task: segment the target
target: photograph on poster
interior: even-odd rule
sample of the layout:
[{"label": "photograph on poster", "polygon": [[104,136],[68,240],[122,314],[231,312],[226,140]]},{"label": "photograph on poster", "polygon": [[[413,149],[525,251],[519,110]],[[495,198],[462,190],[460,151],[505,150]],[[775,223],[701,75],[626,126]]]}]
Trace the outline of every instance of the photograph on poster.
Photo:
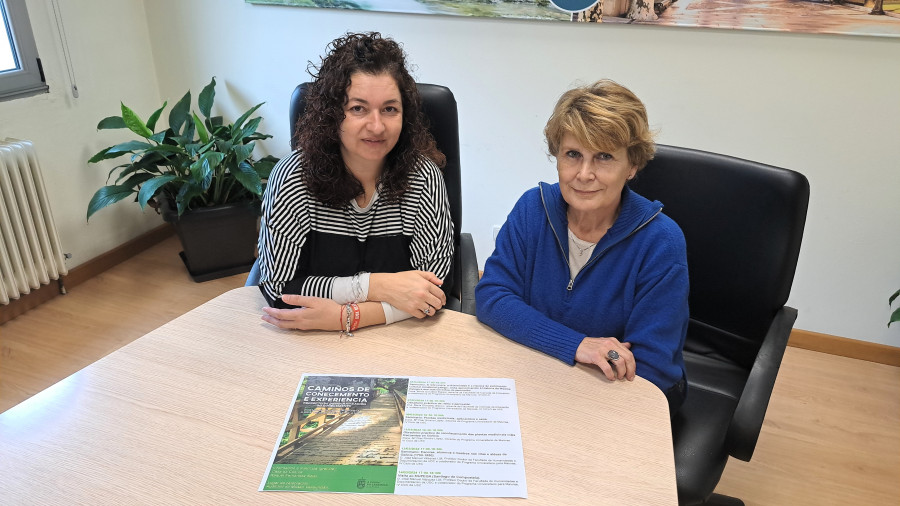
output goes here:
[{"label": "photograph on poster", "polygon": [[244,0],[248,3],[319,8],[344,9],[387,12],[574,22],[640,24],[670,26],[834,34],[900,37],[900,0],[610,0]]}]

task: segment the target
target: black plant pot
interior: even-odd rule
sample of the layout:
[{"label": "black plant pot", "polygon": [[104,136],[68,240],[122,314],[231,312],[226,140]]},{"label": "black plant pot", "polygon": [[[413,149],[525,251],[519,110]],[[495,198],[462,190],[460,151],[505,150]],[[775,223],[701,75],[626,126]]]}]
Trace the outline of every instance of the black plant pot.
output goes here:
[{"label": "black plant pot", "polygon": [[161,213],[165,221],[172,223],[184,249],[180,255],[192,278],[197,283],[250,271],[255,259],[255,249],[257,242],[257,224],[259,216],[259,206],[251,202],[233,203],[186,211],[179,218],[171,201],[162,200],[161,205]]}]

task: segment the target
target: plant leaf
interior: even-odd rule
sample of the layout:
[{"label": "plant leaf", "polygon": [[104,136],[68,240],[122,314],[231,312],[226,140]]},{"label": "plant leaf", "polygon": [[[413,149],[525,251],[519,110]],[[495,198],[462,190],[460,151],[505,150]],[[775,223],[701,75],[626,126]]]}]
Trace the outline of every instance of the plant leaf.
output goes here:
[{"label": "plant leaf", "polygon": [[201,186],[203,192],[208,189],[215,174],[215,170],[224,158],[224,154],[217,152],[206,152],[200,156],[200,158],[192,164],[190,168],[193,180]]},{"label": "plant leaf", "polygon": [[201,112],[205,118],[210,118],[211,110],[214,100],[215,94],[215,88],[216,82],[214,76],[208,85],[205,86],[198,97],[198,105]]},{"label": "plant leaf", "polygon": [[[179,136],[170,138],[171,141],[180,146],[184,147],[186,151],[191,151],[188,147],[192,145],[193,140],[191,137]],[[191,121],[191,125],[193,128],[193,124]]]},{"label": "plant leaf", "polygon": [[198,155],[202,155],[204,153],[208,151],[217,151],[214,149],[216,146],[216,142],[213,140],[204,145],[199,145],[198,143],[199,148],[197,152]]},{"label": "plant leaf", "polygon": [[166,184],[176,179],[176,176],[172,175],[164,175],[155,177],[144,182],[139,191],[137,197],[138,202],[143,210],[150,199]]},{"label": "plant leaf", "polygon": [[208,161],[202,156],[190,165],[191,178],[194,182],[206,188],[206,186],[202,183],[207,180],[211,180],[211,172]]},{"label": "plant leaf", "polygon": [[216,140],[215,143],[216,150],[223,153],[228,153],[233,150],[234,146],[229,140]]},{"label": "plant leaf", "polygon": [[153,148],[153,145],[142,141],[130,141],[107,148],[107,154],[141,151]]},{"label": "plant leaf", "polygon": [[[139,170],[155,174],[159,174],[165,172],[169,172],[168,168],[160,168],[169,166],[173,164],[173,160],[165,152],[156,150],[154,146],[154,150],[149,150],[138,159],[133,162],[133,165]],[[177,154],[175,158],[177,161]]]},{"label": "plant leaf", "polygon": [[273,136],[268,134],[262,134],[257,132],[253,134],[248,136],[243,140],[246,142],[257,140],[262,140],[270,138],[274,137]]},{"label": "plant leaf", "polygon": [[894,300],[899,296],[900,296],[900,290],[897,290],[889,299],[889,306],[892,305]]},{"label": "plant leaf", "polygon": [[[173,107],[169,115],[169,125],[175,135],[182,135],[181,129],[188,121],[190,113],[191,97],[190,91],[188,91]],[[191,139],[194,134],[191,134]]]},{"label": "plant leaf", "polygon": [[167,101],[165,101],[163,105],[152,114],[148,120],[146,125],[149,130],[155,130],[157,122],[162,112],[167,105]]},{"label": "plant leaf", "polygon": [[103,160],[108,159],[115,158],[122,155],[122,153],[115,153],[111,155],[107,154],[110,148],[105,148],[96,154],[88,160],[88,163],[96,163]]},{"label": "plant leaf", "polygon": [[191,117],[191,113],[188,113],[187,118],[182,135],[183,138],[187,140],[183,141],[186,143],[194,141],[195,133],[196,133],[194,121]]},{"label": "plant leaf", "polygon": [[137,115],[136,113],[122,103],[121,102],[122,117],[127,128],[138,135],[145,138],[152,137],[153,133]]},{"label": "plant leaf", "polygon": [[188,154],[192,157],[196,157],[198,156],[203,145],[198,143],[191,143],[183,145]]},{"label": "plant leaf", "polygon": [[188,209],[190,205],[190,201],[194,198],[201,195],[203,193],[203,189],[196,183],[192,181],[186,181],[183,185],[176,196],[176,205],[178,213],[178,217],[182,215],[184,211]]},{"label": "plant leaf", "polygon": [[234,147],[234,151],[236,158],[236,163],[241,163],[248,159],[252,153],[255,147],[255,143],[252,142],[247,144],[241,144]]},{"label": "plant leaf", "polygon": [[118,187],[119,186],[132,188],[133,192],[137,193],[140,186],[146,181],[157,176],[151,173],[135,171],[127,180],[121,183],[117,182]]},{"label": "plant leaf", "polygon": [[220,125],[221,126],[214,126],[210,131],[211,138],[214,138],[221,141],[227,141],[232,144],[232,132],[231,125],[224,126]]},{"label": "plant leaf", "polygon": [[168,130],[164,131],[161,131],[156,133],[148,139],[159,144],[163,143],[165,140]]},{"label": "plant leaf", "polygon": [[259,175],[260,178],[264,180],[269,178],[272,170],[279,160],[279,158],[269,155],[257,161],[253,165],[255,170]]},{"label": "plant leaf", "polygon": [[894,310],[891,316],[890,320],[888,324],[888,327],[890,327],[890,324],[897,321],[900,321],[900,308],[899,308],[895,310]]},{"label": "plant leaf", "polygon": [[112,116],[105,118],[98,123],[97,128],[98,130],[107,129],[122,129],[127,127],[123,118],[119,116]]},{"label": "plant leaf", "polygon": [[116,186],[125,186],[132,188],[136,191],[138,186],[145,181],[153,177],[153,174],[149,174],[139,165],[132,164],[130,165],[124,165],[125,168],[120,172],[118,177],[115,182]]},{"label": "plant leaf", "polygon": [[256,117],[248,122],[241,132],[241,137],[246,138],[249,136],[253,135],[256,131],[260,122],[262,121],[262,117]]},{"label": "plant leaf", "polygon": [[209,134],[202,121],[194,112],[192,114],[194,125],[202,143],[205,144],[209,142]]},{"label": "plant leaf", "polygon": [[247,111],[235,121],[234,126],[235,129],[239,129],[251,114],[264,104],[265,102],[258,104]]},{"label": "plant leaf", "polygon": [[135,192],[134,188],[123,185],[115,185],[113,186],[104,186],[97,190],[91,199],[88,206],[86,219],[89,220],[92,215],[101,209],[127,197]]},{"label": "plant leaf", "polygon": [[255,195],[261,195],[262,191],[262,184],[261,179],[255,168],[245,161],[238,164],[237,169],[232,171],[232,175],[249,191]]},{"label": "plant leaf", "polygon": [[186,154],[186,150],[180,146],[175,145],[163,144],[158,144],[147,149],[148,152],[160,152],[165,153]]},{"label": "plant leaf", "polygon": [[[114,173],[118,170],[125,168],[125,170],[131,170],[133,166],[132,164],[124,164],[115,167],[109,171],[106,180],[108,182]],[[118,180],[117,179],[116,183],[123,177],[120,173]]]},{"label": "plant leaf", "polygon": [[114,183],[117,185],[122,185],[122,180],[141,170],[141,167],[134,164],[128,164],[119,166],[113,169],[108,176],[107,182],[109,179],[116,170],[121,169]]}]

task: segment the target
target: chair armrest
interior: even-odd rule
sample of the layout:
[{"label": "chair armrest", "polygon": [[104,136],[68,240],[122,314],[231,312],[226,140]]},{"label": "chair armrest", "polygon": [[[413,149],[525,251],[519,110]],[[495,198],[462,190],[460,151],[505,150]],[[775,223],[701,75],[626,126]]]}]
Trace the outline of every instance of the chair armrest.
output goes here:
[{"label": "chair armrest", "polygon": [[461,298],[461,306],[460,311],[467,314],[475,315],[475,287],[479,280],[478,266],[476,253],[473,238],[470,233],[460,233],[460,254],[461,284],[460,290]]},{"label": "chair armrest", "polygon": [[751,370],[746,384],[741,395],[726,437],[726,447],[732,456],[744,461],[750,461],[756,446],[776,379],[793,325],[797,317],[797,309],[784,306],[778,312],[772,322]]}]

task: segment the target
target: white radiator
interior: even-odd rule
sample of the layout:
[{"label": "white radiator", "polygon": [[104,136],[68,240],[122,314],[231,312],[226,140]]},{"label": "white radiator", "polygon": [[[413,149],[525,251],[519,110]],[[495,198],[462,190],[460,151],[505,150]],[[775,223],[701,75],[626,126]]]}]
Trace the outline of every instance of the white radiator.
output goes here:
[{"label": "white radiator", "polygon": [[5,305],[25,294],[67,274],[67,270],[34,147],[31,142],[8,138],[0,141],[0,304]]}]

